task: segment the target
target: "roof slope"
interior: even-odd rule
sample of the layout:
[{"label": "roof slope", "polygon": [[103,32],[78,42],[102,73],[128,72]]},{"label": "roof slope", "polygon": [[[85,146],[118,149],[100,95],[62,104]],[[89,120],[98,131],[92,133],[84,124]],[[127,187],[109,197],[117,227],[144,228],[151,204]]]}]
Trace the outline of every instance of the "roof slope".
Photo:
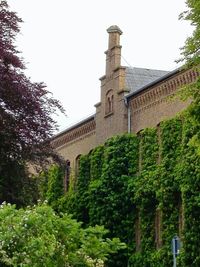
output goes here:
[{"label": "roof slope", "polygon": [[150,69],[140,68],[132,67],[134,68],[128,67],[127,66],[125,71],[126,75],[125,79],[126,83],[126,86],[129,91],[129,93],[132,93],[136,91],[146,85],[150,83],[167,74],[169,72],[167,71]]}]

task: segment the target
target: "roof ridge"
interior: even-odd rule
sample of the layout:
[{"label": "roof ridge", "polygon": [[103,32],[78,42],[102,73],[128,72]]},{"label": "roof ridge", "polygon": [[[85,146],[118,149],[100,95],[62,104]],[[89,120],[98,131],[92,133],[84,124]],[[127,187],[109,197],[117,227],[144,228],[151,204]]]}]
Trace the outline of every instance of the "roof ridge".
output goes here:
[{"label": "roof ridge", "polygon": [[128,90],[129,88],[130,93],[134,92],[138,90],[148,84],[168,74],[169,72],[170,71],[151,69],[146,68],[130,67],[132,68],[128,67],[125,70],[126,76],[125,74],[126,86]]},{"label": "roof ridge", "polygon": [[146,84],[145,84],[139,88],[138,88],[135,90],[130,91],[130,93],[125,96],[126,99],[130,98],[135,95],[154,85],[158,83],[163,81],[165,79],[169,78],[174,75],[178,73],[179,71],[180,73],[180,68],[176,68],[178,69],[175,69],[171,71],[170,71],[154,80]]},{"label": "roof ridge", "polygon": [[156,69],[141,67],[136,67],[124,66],[125,68],[130,69],[138,69],[149,70],[160,71],[167,72],[171,72],[168,70],[164,70]]}]

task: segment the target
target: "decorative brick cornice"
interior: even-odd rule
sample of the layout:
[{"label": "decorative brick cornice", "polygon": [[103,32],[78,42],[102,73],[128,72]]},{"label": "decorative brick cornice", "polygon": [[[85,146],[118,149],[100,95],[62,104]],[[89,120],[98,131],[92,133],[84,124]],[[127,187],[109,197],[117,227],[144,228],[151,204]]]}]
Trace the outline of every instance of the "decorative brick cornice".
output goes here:
[{"label": "decorative brick cornice", "polygon": [[179,73],[179,74],[161,82],[158,84],[156,84],[148,89],[135,96],[129,101],[134,114],[140,113],[141,112],[167,100],[169,96],[171,96],[181,87],[187,84],[194,82],[199,75],[200,74],[196,71],[191,69],[192,70],[183,71]]},{"label": "decorative brick cornice", "polygon": [[70,141],[66,143],[64,143],[60,146],[56,148],[58,152],[61,148],[61,151],[64,147],[66,149],[68,147],[87,138],[88,138],[96,134],[96,133],[95,129],[94,131],[92,131],[86,134],[75,139],[73,139]]},{"label": "decorative brick cornice", "polygon": [[91,132],[95,132],[96,126],[95,119],[88,121],[80,126],[76,126],[78,127],[72,129],[68,131],[60,137],[59,136],[53,140],[52,139],[51,145],[52,143],[53,148],[58,148],[72,141],[79,139],[84,136]]}]

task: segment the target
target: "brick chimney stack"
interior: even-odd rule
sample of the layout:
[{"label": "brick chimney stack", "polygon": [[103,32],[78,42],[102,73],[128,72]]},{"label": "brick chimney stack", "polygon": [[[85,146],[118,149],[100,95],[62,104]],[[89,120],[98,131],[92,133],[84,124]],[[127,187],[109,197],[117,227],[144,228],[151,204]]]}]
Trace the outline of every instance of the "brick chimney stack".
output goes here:
[{"label": "brick chimney stack", "polygon": [[110,75],[115,69],[121,66],[121,49],[120,40],[120,36],[122,33],[121,29],[116,25],[115,25],[108,27],[107,31],[109,35],[108,50],[105,52],[106,56],[106,75]]}]

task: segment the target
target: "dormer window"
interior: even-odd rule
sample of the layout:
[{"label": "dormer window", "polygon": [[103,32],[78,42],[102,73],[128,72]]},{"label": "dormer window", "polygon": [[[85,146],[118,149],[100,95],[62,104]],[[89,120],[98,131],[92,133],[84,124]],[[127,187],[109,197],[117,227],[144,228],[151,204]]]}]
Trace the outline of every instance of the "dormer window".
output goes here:
[{"label": "dormer window", "polygon": [[108,115],[113,113],[114,107],[114,101],[113,90],[109,90],[106,95],[105,115]]}]

